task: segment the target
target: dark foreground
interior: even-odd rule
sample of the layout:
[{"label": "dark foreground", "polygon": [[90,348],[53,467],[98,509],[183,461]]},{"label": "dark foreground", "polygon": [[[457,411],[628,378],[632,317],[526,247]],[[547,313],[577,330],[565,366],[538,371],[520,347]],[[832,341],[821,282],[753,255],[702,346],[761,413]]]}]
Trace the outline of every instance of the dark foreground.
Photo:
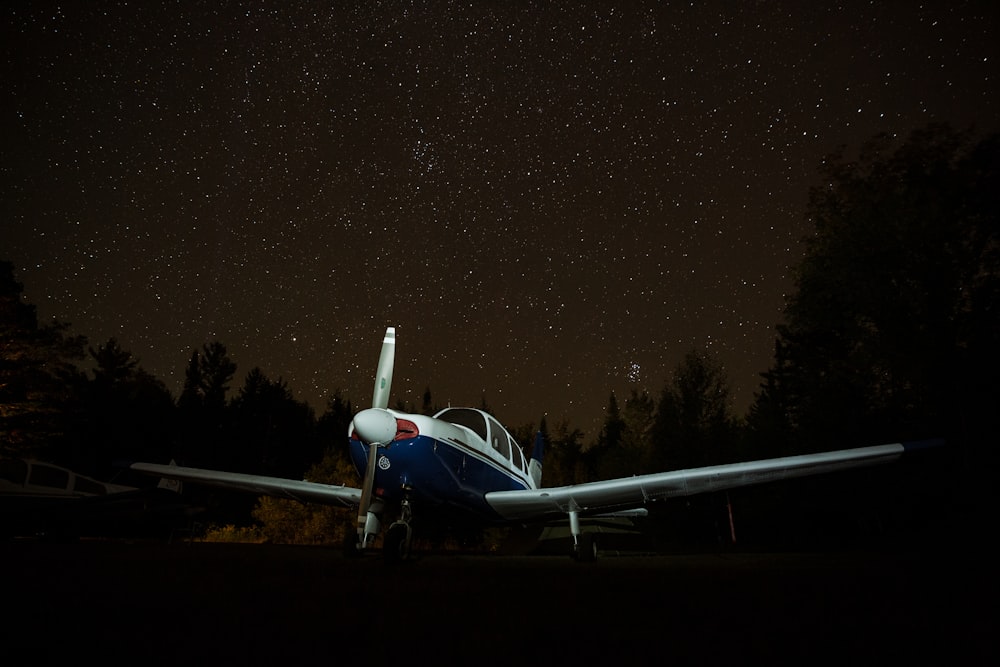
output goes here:
[{"label": "dark foreground", "polygon": [[726,554],[604,558],[590,565],[560,557],[431,556],[390,568],[377,557],[345,561],[336,550],[306,547],[206,544],[86,542],[64,545],[29,542],[1,543],[4,664],[196,665],[201,664],[471,664],[803,664],[857,663],[984,664],[996,660],[996,588],[988,556],[951,557],[882,553],[810,554]]}]

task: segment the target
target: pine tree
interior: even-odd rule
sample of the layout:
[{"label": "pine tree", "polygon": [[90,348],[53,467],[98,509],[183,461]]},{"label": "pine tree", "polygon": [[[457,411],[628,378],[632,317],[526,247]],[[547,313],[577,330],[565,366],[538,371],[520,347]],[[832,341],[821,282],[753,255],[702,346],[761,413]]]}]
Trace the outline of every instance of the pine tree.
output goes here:
[{"label": "pine tree", "polygon": [[737,440],[738,429],[729,407],[729,392],[724,370],[705,353],[697,350],[690,350],[674,371],[673,381],[663,389],[652,428],[651,469],[656,470],[671,470],[726,462],[732,459]]},{"label": "pine tree", "polygon": [[23,285],[15,279],[13,263],[0,260],[0,453],[11,456],[38,456],[47,451],[57,451],[72,417],[72,389],[81,376],[74,362],[81,360],[86,340],[83,336],[69,336],[69,324],[55,321],[42,327],[38,323],[35,307],[22,299]]}]

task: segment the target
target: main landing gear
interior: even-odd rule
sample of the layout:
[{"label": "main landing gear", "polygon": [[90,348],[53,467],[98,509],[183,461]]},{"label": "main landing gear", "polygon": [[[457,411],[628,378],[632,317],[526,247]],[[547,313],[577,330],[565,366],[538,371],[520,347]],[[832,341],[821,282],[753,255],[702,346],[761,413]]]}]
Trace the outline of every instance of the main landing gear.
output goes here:
[{"label": "main landing gear", "polygon": [[573,541],[573,550],[570,557],[580,562],[592,562],[596,560],[597,556],[597,545],[594,534],[582,532],[580,525],[578,513],[570,510],[569,515],[570,529]]}]

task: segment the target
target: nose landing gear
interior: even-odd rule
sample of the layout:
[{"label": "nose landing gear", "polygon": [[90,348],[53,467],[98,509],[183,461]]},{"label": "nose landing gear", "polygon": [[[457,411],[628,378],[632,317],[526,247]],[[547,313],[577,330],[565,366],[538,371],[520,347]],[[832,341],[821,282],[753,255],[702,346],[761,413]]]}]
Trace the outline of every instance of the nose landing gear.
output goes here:
[{"label": "nose landing gear", "polygon": [[391,563],[400,562],[409,558],[412,538],[412,512],[409,500],[405,498],[401,503],[399,519],[392,524],[387,531],[383,544],[383,553],[385,561]]}]

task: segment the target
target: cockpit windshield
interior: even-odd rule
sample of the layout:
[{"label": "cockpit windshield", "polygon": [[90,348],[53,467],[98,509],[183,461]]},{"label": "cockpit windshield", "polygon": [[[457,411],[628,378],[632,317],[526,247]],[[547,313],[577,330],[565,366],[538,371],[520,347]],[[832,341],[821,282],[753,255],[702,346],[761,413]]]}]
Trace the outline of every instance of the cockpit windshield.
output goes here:
[{"label": "cockpit windshield", "polygon": [[486,422],[483,413],[472,409],[464,408],[447,408],[436,415],[436,418],[455,424],[467,427],[477,434],[483,441],[487,441],[487,431]]}]

